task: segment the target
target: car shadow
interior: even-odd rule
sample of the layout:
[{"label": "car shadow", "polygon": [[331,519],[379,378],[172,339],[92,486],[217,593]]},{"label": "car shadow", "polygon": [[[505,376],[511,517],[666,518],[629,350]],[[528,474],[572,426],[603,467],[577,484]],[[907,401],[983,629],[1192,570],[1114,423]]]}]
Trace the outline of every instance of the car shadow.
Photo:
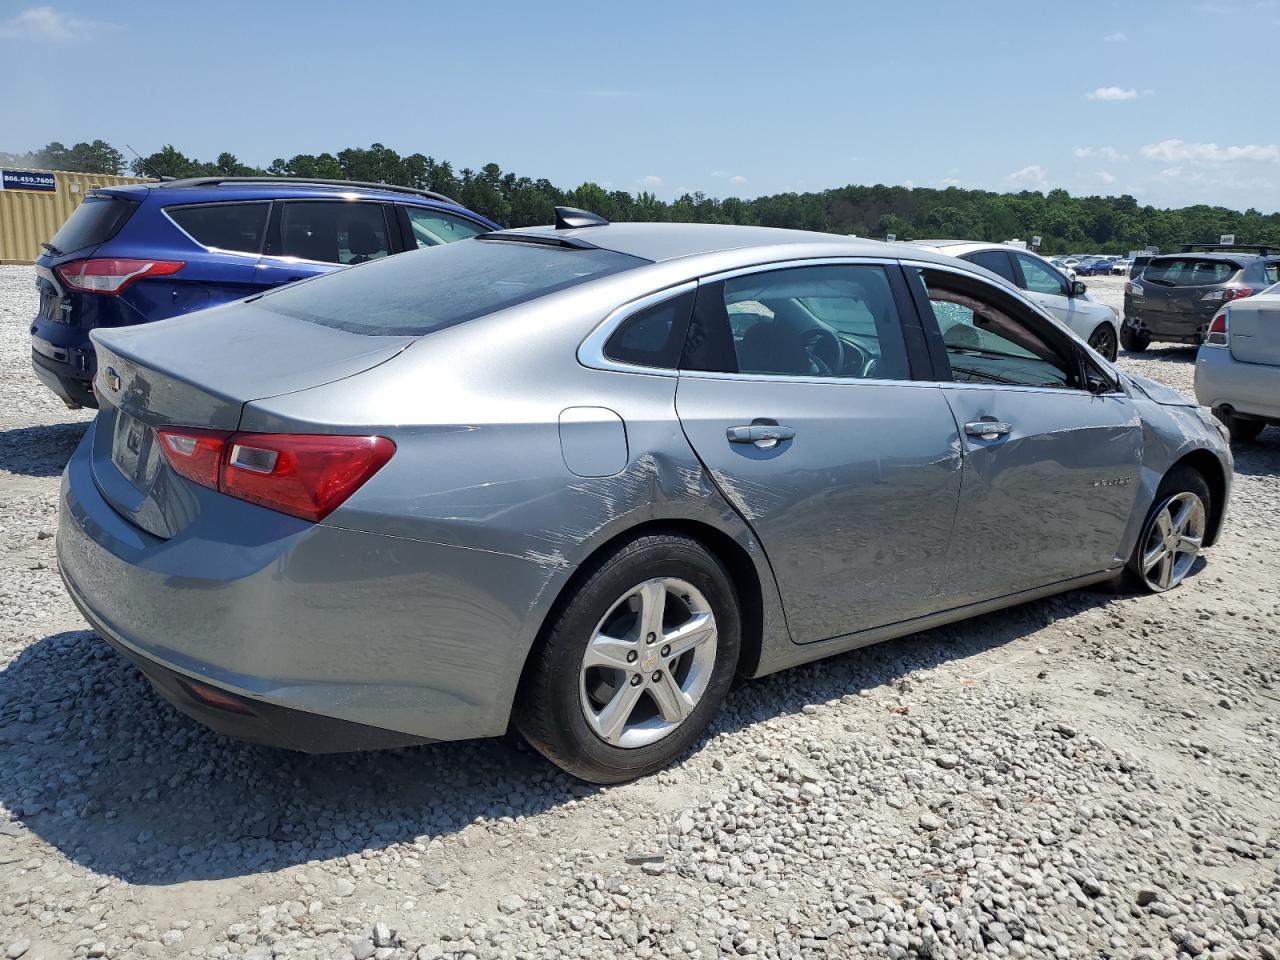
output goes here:
[{"label": "car shadow", "polygon": [[86,420],[36,426],[29,426],[0,431],[0,470],[15,474],[38,477],[55,477],[61,473],[91,421]]},{"label": "car shadow", "polygon": [[1241,476],[1257,476],[1274,477],[1280,474],[1280,426],[1267,426],[1256,440],[1246,443],[1237,443],[1232,445],[1232,452],[1234,463],[1234,472]]},{"label": "car shadow", "polygon": [[[458,832],[475,821],[534,815],[598,791],[563,774],[514,736],[369,753],[313,756],[245,744],[217,735],[176,711],[153,692],[141,674],[91,631],[56,633],[30,645],[0,672],[0,803],[39,837],[82,867],[135,884],[157,885],[249,875]],[[854,692],[889,685],[909,692],[908,674],[1012,643],[1055,620],[1111,601],[1107,594],[1078,591],[830,658],[746,684],[734,692],[694,753],[710,738]]]},{"label": "car shadow", "polygon": [[1136,352],[1121,348],[1119,354],[1120,358],[1135,360],[1145,359],[1189,363],[1194,363],[1199,349],[1197,345],[1175,344],[1165,344],[1157,345],[1153,344],[1145,350]]}]

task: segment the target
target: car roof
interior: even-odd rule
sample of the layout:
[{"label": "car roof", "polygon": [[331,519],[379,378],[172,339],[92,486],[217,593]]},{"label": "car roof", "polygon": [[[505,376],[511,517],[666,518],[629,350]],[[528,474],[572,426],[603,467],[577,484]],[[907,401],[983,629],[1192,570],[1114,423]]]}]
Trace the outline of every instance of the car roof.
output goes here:
[{"label": "car roof", "polygon": [[1006,250],[1012,252],[1028,253],[1043,258],[1040,254],[1033,250],[1008,244],[995,242],[948,239],[944,240],[920,240],[904,241],[909,245],[945,252],[948,256],[955,256],[962,252],[966,253],[987,250]]},{"label": "car roof", "polygon": [[682,223],[625,222],[595,225],[566,229],[543,226],[502,231],[504,235],[552,238],[578,242],[655,262],[659,262],[736,250],[821,244],[828,244],[837,249],[833,255],[897,258],[903,254],[899,245],[844,235],[766,227],[716,224]]},{"label": "car roof", "polygon": [[280,181],[238,181],[233,178],[220,181],[205,182],[205,178],[197,178],[190,181],[173,181],[93,188],[92,193],[122,196],[139,201],[154,197],[164,206],[213,202],[229,202],[260,199],[319,199],[354,198],[404,203],[457,210],[476,216],[455,201],[441,195],[434,197],[389,186],[383,187],[375,185]]}]

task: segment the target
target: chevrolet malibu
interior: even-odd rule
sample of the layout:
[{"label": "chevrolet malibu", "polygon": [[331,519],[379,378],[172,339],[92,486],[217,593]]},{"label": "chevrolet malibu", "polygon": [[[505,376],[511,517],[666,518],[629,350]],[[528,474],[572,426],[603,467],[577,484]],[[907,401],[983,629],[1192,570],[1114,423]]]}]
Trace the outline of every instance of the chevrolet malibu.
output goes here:
[{"label": "chevrolet malibu", "polygon": [[700,738],[734,682],[1061,591],[1119,579],[1151,592],[1177,587],[1222,529],[1233,467],[1218,421],[1173,391],[1120,372],[1011,285],[975,265],[919,248],[768,228],[675,224],[609,224],[589,213],[560,209],[556,226],[503,231],[367,264],[169,322],[95,332],[99,413],[65,470],[57,554],[68,590],[90,623],[182,711],[231,736],[308,751],[340,751],[503,734],[511,723],[550,760],[586,781],[621,782],[665,765]]}]

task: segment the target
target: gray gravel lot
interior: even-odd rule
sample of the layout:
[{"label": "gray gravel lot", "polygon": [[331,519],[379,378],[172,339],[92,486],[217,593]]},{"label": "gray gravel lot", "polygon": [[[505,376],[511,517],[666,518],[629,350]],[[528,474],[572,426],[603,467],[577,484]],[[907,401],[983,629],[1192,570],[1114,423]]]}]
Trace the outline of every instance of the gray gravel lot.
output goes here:
[{"label": "gray gravel lot", "polygon": [[[309,757],[228,742],[174,712],[78,618],[53,569],[57,475],[90,417],[66,410],[30,375],[28,324],[36,303],[30,267],[0,269],[0,957],[399,957],[964,957],[968,956],[1280,958],[1280,429],[1239,450],[1229,530],[1197,575],[1171,594],[1147,597],[1078,592],[859,651],[743,687],[694,753],[668,772],[623,787],[591,789],[562,776],[514,738],[351,756]],[[1189,392],[1193,350],[1172,347],[1120,362]],[[1120,280],[1089,281],[1098,298],[1116,302]]]}]

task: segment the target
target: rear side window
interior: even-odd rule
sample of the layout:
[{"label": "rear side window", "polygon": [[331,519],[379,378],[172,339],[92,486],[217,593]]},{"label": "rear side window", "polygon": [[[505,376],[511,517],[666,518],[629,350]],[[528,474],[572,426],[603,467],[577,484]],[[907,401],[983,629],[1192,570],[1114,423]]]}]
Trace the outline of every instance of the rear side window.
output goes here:
[{"label": "rear side window", "polygon": [[891,288],[883,268],[867,265],[825,265],[758,272],[700,286],[685,355],[684,368],[718,372],[783,376],[910,380],[904,337]]},{"label": "rear side window", "polygon": [[102,243],[112,238],[132,215],[138,206],[136,202],[106,195],[89,195],[55,234],[50,243],[64,254]]},{"label": "rear side window", "polygon": [[337,272],[280,289],[256,301],[265,309],[341,330],[371,336],[419,336],[533,300],[564,289],[644,265],[651,261],[601,249],[576,249],[530,243],[472,239],[388,258],[363,269]]},{"label": "rear side window", "polygon": [[1280,263],[1274,262],[1269,262],[1264,265],[1264,272],[1266,280],[1269,284],[1274,284],[1280,281]]},{"label": "rear side window", "polygon": [[389,234],[381,203],[324,201],[291,201],[285,203],[281,220],[280,255],[314,261],[352,265],[386,257],[391,253]]},{"label": "rear side window", "polygon": [[165,212],[185,233],[202,246],[211,249],[258,254],[261,250],[270,206],[268,202],[247,202],[249,203],[207,204],[165,208]]},{"label": "rear side window", "polygon": [[1144,272],[1143,280],[1167,286],[1205,286],[1226,283],[1240,269],[1240,265],[1230,261],[1185,257],[1153,258]]},{"label": "rear side window", "polygon": [[606,343],[604,353],[609,359],[619,362],[674,370],[679,364],[690,315],[694,301],[694,291],[683,294],[637,312],[623,322]]},{"label": "rear side window", "polygon": [[988,250],[967,255],[963,259],[992,271],[1003,278],[1016,285],[1017,283],[1008,254],[1001,250]]}]

